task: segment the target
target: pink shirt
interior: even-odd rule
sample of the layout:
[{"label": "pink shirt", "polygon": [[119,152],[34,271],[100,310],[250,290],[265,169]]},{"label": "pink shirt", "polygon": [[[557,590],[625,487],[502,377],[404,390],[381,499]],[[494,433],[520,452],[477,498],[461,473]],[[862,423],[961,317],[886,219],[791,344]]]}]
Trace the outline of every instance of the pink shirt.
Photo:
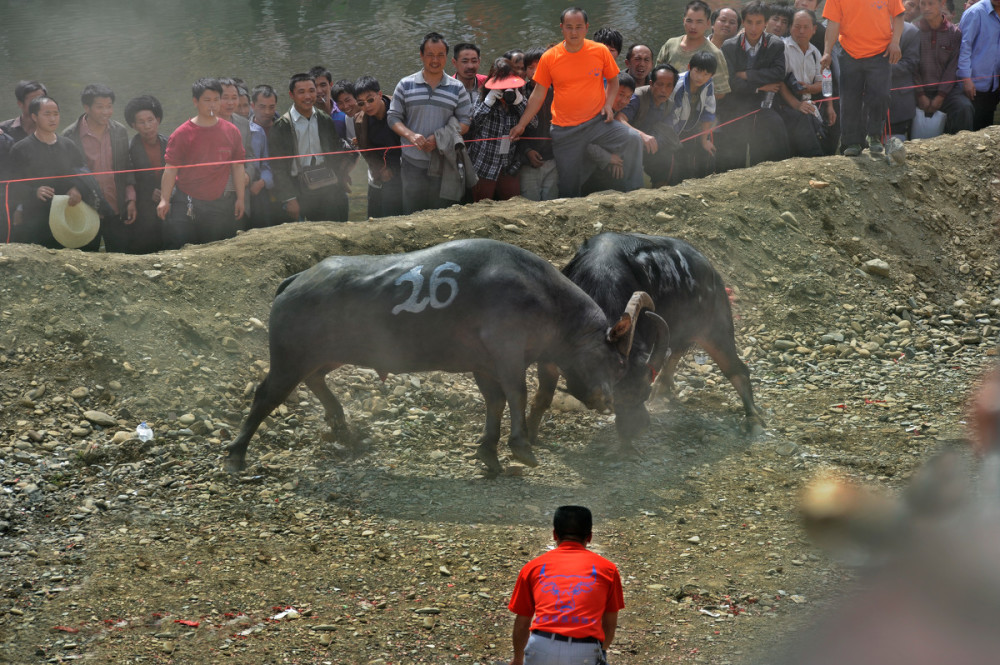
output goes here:
[{"label": "pink shirt", "polygon": [[[110,126],[106,127],[103,135],[99,137],[90,131],[85,114],[79,121],[79,128],[82,146],[88,166],[95,174],[114,171],[111,143]],[[115,213],[119,214],[117,192],[114,174],[95,175],[104,197]],[[126,194],[127,200],[135,200],[135,192],[133,186],[128,186]]]}]

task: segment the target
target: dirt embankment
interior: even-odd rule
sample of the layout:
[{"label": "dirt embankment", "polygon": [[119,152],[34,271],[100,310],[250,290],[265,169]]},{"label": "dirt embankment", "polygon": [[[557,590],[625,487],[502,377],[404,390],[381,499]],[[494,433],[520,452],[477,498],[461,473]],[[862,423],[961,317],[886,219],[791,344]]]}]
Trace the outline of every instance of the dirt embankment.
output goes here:
[{"label": "dirt embankment", "polygon": [[[991,360],[1000,323],[996,229],[1000,132],[992,130],[910,145],[906,166],[842,158],[791,160],[666,189],[542,203],[481,204],[375,223],[303,224],[250,232],[228,242],[142,258],[6,246],[0,253],[0,662],[175,662],[346,663],[491,662],[509,656],[507,596],[519,565],[545,548],[554,506],[581,502],[596,511],[596,547],[619,563],[626,580],[626,608],[612,656],[615,663],[738,662],[806,619],[808,609],[838,590],[847,573],[810,545],[796,523],[795,498],[816,470],[833,469],[893,489],[935,448],[963,438],[962,407],[971,383]],[[267,311],[279,280],[329,255],[403,252],[457,237],[493,237],[523,246],[562,266],[582,240],[604,228],[684,237],[710,258],[734,290],[738,345],[750,367],[769,432],[753,441],[739,435],[739,400],[713,365],[694,353],[680,366],[677,404],[658,402],[638,460],[607,456],[616,438],[607,417],[559,410],[544,424],[540,467],[486,480],[469,455],[483,420],[483,404],[470,377],[434,373],[391,377],[384,383],[364,369],[341,369],[329,378],[354,424],[366,431],[370,454],[352,461],[323,439],[322,407],[303,387],[275,413],[251,444],[248,473],[233,479],[220,471],[219,456],[246,411],[252,386],[267,371]],[[129,436],[144,419],[157,434],[148,444]]]}]

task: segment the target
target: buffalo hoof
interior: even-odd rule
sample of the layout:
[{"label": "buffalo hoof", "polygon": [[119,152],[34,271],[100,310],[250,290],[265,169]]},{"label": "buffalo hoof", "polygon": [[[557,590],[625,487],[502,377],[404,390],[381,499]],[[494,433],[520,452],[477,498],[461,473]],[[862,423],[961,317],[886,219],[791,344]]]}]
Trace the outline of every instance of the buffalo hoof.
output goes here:
[{"label": "buffalo hoof", "polygon": [[755,417],[746,418],[740,427],[747,436],[755,437],[764,433],[765,427],[762,419],[758,416],[753,416]]},{"label": "buffalo hoof", "polygon": [[246,467],[245,456],[239,456],[231,454],[224,459],[224,469],[227,473],[234,474],[242,472]]},{"label": "buffalo hoof", "polygon": [[512,457],[517,461],[529,467],[538,467],[538,461],[533,452],[530,445],[523,444],[521,445],[514,445],[510,446]]},{"label": "buffalo hoof", "polygon": [[628,459],[642,458],[643,456],[640,450],[630,441],[621,440],[616,448],[614,449],[613,454]]},{"label": "buffalo hoof", "polygon": [[475,457],[486,465],[489,477],[493,477],[499,475],[503,470],[498,458],[495,448],[480,444],[476,451]]}]

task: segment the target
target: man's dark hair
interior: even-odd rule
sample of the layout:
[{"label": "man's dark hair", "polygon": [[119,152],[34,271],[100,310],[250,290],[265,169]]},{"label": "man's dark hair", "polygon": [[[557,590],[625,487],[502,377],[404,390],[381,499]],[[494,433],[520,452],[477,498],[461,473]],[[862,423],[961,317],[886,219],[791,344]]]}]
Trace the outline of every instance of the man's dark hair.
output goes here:
[{"label": "man's dark hair", "polygon": [[81,95],[81,101],[84,106],[91,106],[96,98],[110,98],[112,104],[115,100],[115,94],[109,86],[102,84],[90,84],[85,87]]},{"label": "man's dark hair", "polygon": [[769,18],[775,15],[784,16],[789,25],[792,23],[795,11],[791,5],[778,3],[769,5],[768,8],[770,12]]},{"label": "man's dark hair", "polygon": [[741,14],[743,20],[745,21],[749,15],[763,15],[766,21],[771,15],[771,8],[758,0],[754,0],[743,7]]},{"label": "man's dark hair", "polygon": [[246,97],[249,101],[250,97],[250,93],[245,86],[237,86],[238,95],[241,97]]},{"label": "man's dark hair", "polygon": [[805,13],[811,20],[814,26],[818,25],[818,20],[816,14],[811,10],[802,8],[794,11],[792,18],[793,19],[788,22],[791,23],[794,21],[794,16],[800,13]]},{"label": "man's dark hair", "polygon": [[308,71],[308,75],[312,77],[314,81],[319,77],[326,78],[329,83],[333,84],[333,76],[331,72],[323,66],[319,65],[313,67]]},{"label": "man's dark hair", "polygon": [[420,46],[420,55],[424,54],[426,44],[431,43],[442,43],[445,47],[446,56],[449,50],[448,44],[443,35],[436,32],[430,32],[424,36]]},{"label": "man's dark hair", "polygon": [[585,542],[592,533],[593,518],[590,510],[586,507],[569,505],[557,507],[553,520],[553,527],[558,540],[573,540],[581,542]]},{"label": "man's dark hair", "polygon": [[481,56],[481,49],[476,44],[463,42],[455,45],[453,52],[453,57],[457,60],[459,57],[461,52],[467,50],[472,50],[476,52],[477,56]]},{"label": "man's dark hair", "polygon": [[192,97],[195,99],[200,99],[204,93],[209,90],[222,94],[222,86],[217,79],[209,77],[198,79],[192,86]]},{"label": "man's dark hair", "polygon": [[538,62],[547,49],[546,47],[531,47],[524,52],[524,64],[526,68]]},{"label": "man's dark hair", "polygon": [[355,86],[353,82],[345,79],[336,82],[331,89],[331,97],[335,102],[341,94],[347,93],[352,96],[356,96]]},{"label": "man's dark hair", "polygon": [[693,0],[685,6],[684,16],[691,10],[702,11],[706,18],[709,19],[711,15],[711,10],[708,4],[702,0]]},{"label": "man's dark hair", "polygon": [[18,102],[23,103],[28,95],[39,90],[43,91],[43,96],[48,94],[45,86],[41,82],[33,80],[22,80],[16,85],[14,90],[16,99]]},{"label": "man's dark hair", "polygon": [[259,96],[270,97],[276,97],[276,91],[270,85],[262,84],[255,87],[252,92],[251,99],[253,103],[257,103]]},{"label": "man's dark hair", "polygon": [[699,51],[693,55],[689,63],[689,68],[694,69],[699,69],[714,75],[718,67],[718,62],[713,54],[705,51]]},{"label": "man's dark hair", "polygon": [[620,55],[623,45],[623,38],[620,32],[612,28],[605,27],[598,30],[594,33],[593,40],[610,48],[614,48]]},{"label": "man's dark hair", "polygon": [[290,80],[288,88],[289,92],[294,92],[295,87],[297,83],[305,81],[311,81],[315,84],[316,77],[309,73],[299,73],[293,75]]},{"label": "man's dark hair", "polygon": [[570,14],[578,13],[582,15],[584,20],[584,23],[589,25],[589,18],[587,12],[583,9],[579,7],[570,7],[563,10],[560,17],[560,25],[565,21],[566,17]]},{"label": "man's dark hair", "polygon": [[157,98],[151,95],[143,95],[132,99],[127,103],[124,112],[124,116],[128,125],[134,128],[135,119],[137,114],[141,111],[151,111],[158,121],[162,121],[163,117],[163,109],[161,104]]},{"label": "man's dark hair", "polygon": [[217,80],[222,88],[228,87],[232,87],[237,88],[237,93],[239,88],[237,82],[233,78],[227,77],[218,77]]},{"label": "man's dark hair", "polygon": [[634,54],[634,50],[638,47],[644,47],[650,50],[652,55],[652,49],[648,45],[640,43],[630,45],[626,53],[626,60],[630,60]]},{"label": "man's dark hair", "polygon": [[512,63],[519,55],[523,64],[524,56],[524,51],[517,49],[512,49],[505,52],[501,57],[508,60]]},{"label": "man's dark hair", "polygon": [[714,24],[718,19],[720,15],[722,10],[727,9],[731,9],[736,16],[737,26],[738,30],[742,25],[742,18],[739,12],[734,9],[730,7],[722,7],[712,12],[709,21],[710,25],[714,25]]},{"label": "man's dark hair", "polygon": [[371,92],[377,94],[381,93],[380,85],[377,79],[372,76],[366,75],[357,79],[357,80],[354,84],[354,93],[356,97],[362,93],[367,92]]},{"label": "man's dark hair", "polygon": [[619,88],[623,87],[630,88],[634,91],[637,87],[635,79],[626,71],[621,71],[618,76]]},{"label": "man's dark hair", "polygon": [[[664,72],[671,72],[673,75],[673,81],[675,86],[679,76],[678,70],[670,64],[662,64],[655,67],[650,74],[650,83],[652,84],[656,82],[659,75],[660,75]],[[714,55],[713,60],[714,62]]]},{"label": "man's dark hair", "polygon": [[32,115],[36,115],[40,110],[41,106],[47,102],[54,102],[58,109],[59,105],[53,98],[43,95],[33,99],[29,104],[28,111],[29,116]]}]

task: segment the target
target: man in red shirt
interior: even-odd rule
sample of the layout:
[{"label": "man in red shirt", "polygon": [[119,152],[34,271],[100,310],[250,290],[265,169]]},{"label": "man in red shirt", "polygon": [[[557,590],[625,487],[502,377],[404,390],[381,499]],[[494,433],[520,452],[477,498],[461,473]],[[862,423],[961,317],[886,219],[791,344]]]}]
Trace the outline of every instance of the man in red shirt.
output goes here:
[{"label": "man in red shirt", "polygon": [[592,516],[589,509],[579,506],[562,506],[556,510],[553,521],[553,534],[557,547],[527,563],[520,571],[508,608],[516,614],[512,637],[514,653],[511,665],[553,665],[559,663],[606,663],[605,653],[614,638],[618,613],[624,606],[621,578],[615,564],[587,549],[592,537]]},{"label": "man in red shirt", "polygon": [[519,138],[545,102],[549,86],[553,88],[551,140],[558,173],[560,197],[581,196],[582,187],[597,166],[586,158],[588,145],[594,144],[611,153],[620,155],[624,161],[624,192],[643,187],[642,153],[643,149],[642,139],[635,130],[615,120],[612,105],[617,95],[619,69],[607,46],[585,38],[589,27],[586,11],[577,7],[563,10],[560,26],[565,41],[545,51],[540,60],[532,79],[537,83],[519,123],[509,132],[512,140]]},{"label": "man in red shirt", "polygon": [[161,200],[157,207],[157,214],[163,222],[163,237],[165,249],[178,249],[188,243],[204,243],[234,237],[238,228],[238,220],[243,216],[245,188],[239,186],[235,192],[224,192],[231,174],[233,183],[245,182],[245,170],[242,161],[246,156],[239,130],[231,123],[218,117],[222,86],[218,80],[205,78],[198,81],[192,86],[193,101],[198,114],[180,126],[169,136],[161,185]]}]

